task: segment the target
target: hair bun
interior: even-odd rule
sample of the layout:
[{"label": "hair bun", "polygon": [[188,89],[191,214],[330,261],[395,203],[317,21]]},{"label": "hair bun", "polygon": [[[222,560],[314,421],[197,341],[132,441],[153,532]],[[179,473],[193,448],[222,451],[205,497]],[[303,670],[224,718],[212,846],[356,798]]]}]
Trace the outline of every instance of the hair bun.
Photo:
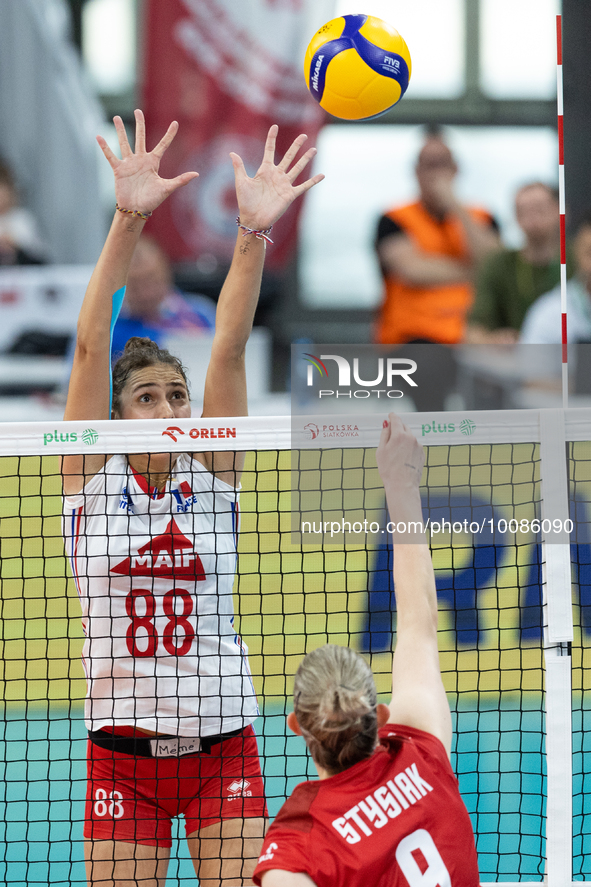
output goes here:
[{"label": "hair bun", "polygon": [[136,352],[151,353],[155,354],[160,350],[155,342],[148,337],[142,337],[136,336],[128,339],[124,348],[123,354],[128,354]]}]

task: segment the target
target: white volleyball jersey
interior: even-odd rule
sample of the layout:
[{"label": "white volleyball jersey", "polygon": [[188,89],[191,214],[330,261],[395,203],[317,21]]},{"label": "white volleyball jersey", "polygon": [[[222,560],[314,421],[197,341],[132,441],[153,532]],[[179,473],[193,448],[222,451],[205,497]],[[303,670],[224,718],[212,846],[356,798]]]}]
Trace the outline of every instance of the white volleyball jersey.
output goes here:
[{"label": "white volleyball jersey", "polygon": [[115,455],[78,495],[65,497],[64,528],[66,548],[82,605],[82,618],[85,637],[83,661],[87,679],[86,722],[88,729],[126,725],[152,731],[183,736],[216,735],[239,729],[255,720],[259,710],[247,660],[247,650],[233,628],[233,586],[237,559],[238,493],[184,453],[177,460],[165,491],[149,490],[145,478],[133,471],[125,455]]}]

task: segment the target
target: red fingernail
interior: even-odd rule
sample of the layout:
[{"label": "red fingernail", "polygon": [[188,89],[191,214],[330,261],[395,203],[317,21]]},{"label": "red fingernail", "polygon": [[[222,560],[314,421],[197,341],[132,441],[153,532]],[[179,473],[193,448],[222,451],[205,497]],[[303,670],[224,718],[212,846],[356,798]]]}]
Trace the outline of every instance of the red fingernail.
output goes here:
[{"label": "red fingernail", "polygon": [[383,428],[389,427],[388,426],[388,420],[384,420],[383,423]]}]

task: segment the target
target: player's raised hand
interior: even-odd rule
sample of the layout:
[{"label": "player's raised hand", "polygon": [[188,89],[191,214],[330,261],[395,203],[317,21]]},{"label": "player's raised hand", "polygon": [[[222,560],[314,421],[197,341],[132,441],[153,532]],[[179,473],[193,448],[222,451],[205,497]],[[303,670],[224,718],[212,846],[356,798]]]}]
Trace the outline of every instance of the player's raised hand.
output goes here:
[{"label": "player's raised hand", "polygon": [[236,189],[241,223],[254,230],[266,230],[280,218],[295,199],[324,179],[324,175],[318,174],[297,185],[295,181],[316,153],[316,148],[310,148],[294,163],[296,156],[308,137],[303,134],[297,137],[278,164],[275,164],[275,149],[278,127],[274,124],[270,129],[267,137],[262,164],[252,179],[247,174],[242,159],[235,153],[230,154],[234,168]]},{"label": "player's raised hand", "polygon": [[162,157],[174,138],[178,129],[177,121],[171,123],[166,133],[155,148],[150,152],[146,152],[145,121],[142,110],[135,110],[136,129],[135,142],[135,152],[131,149],[122,119],[118,115],[113,119],[117,131],[121,153],[121,160],[116,156],[103,138],[97,135],[97,140],[114,173],[117,204],[122,208],[147,213],[152,212],[174,191],[198,176],[198,172],[186,172],[172,179],[164,179],[159,176],[158,171]]},{"label": "player's raised hand", "polygon": [[424,451],[413,433],[407,428],[396,414],[390,413],[387,421],[385,421],[376,455],[379,472],[387,492],[402,493],[409,490],[418,490],[420,483],[425,457]]}]

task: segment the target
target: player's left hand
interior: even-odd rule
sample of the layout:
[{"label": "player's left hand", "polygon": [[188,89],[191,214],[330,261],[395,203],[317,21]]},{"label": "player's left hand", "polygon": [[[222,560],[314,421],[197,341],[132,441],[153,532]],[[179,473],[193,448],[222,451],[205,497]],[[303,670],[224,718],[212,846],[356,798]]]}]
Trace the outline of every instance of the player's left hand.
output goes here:
[{"label": "player's left hand", "polygon": [[324,175],[318,174],[296,186],[294,182],[316,153],[316,148],[311,148],[305,152],[297,162],[293,162],[307,138],[305,134],[298,136],[287,151],[279,163],[275,165],[275,149],[278,127],[274,124],[270,129],[267,137],[262,164],[252,179],[247,174],[242,159],[235,153],[230,154],[234,168],[236,189],[241,223],[254,230],[266,230],[280,218],[295,199],[324,179]]}]

